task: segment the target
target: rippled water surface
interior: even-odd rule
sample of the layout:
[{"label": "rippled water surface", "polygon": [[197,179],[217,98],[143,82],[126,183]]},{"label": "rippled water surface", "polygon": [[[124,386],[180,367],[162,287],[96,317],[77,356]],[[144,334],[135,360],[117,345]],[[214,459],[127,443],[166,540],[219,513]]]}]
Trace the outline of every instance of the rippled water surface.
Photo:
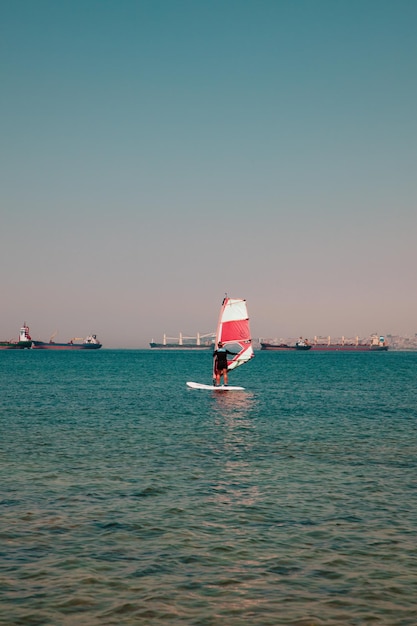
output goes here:
[{"label": "rippled water surface", "polygon": [[186,389],[185,381],[210,382],[211,353],[195,353],[103,350],[95,352],[0,351],[0,625],[53,625],[252,625],[335,626],[353,625],[416,626],[417,620],[417,353],[257,353],[255,360],[230,375],[230,382],[245,385],[246,391],[217,393]]}]

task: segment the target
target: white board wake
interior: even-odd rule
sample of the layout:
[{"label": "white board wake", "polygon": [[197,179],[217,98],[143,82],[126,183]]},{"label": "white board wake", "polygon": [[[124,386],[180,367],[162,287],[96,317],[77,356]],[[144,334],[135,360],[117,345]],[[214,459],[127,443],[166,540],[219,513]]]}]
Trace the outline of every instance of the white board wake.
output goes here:
[{"label": "white board wake", "polygon": [[191,388],[196,389],[204,390],[219,391],[233,391],[244,390],[244,387],[236,386],[224,385],[216,386],[193,382],[187,382],[186,385]]}]

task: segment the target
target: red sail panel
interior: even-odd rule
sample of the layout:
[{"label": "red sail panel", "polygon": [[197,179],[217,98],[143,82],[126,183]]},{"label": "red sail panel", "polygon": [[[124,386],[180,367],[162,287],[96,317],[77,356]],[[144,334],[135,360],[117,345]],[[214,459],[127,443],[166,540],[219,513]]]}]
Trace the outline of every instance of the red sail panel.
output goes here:
[{"label": "red sail panel", "polygon": [[226,342],[237,341],[245,341],[250,339],[249,320],[238,320],[226,322],[222,324],[221,337],[220,341]]}]

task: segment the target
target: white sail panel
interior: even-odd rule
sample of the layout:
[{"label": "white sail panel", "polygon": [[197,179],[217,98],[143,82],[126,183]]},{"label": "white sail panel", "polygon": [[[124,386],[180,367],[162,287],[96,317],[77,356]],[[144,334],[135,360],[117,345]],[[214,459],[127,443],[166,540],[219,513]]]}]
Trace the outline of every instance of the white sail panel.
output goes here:
[{"label": "white sail panel", "polygon": [[231,360],[228,364],[228,370],[231,370],[244,364],[254,357],[253,347],[250,345],[245,349],[243,350]]},{"label": "white sail panel", "polygon": [[221,321],[224,322],[231,321],[248,319],[248,314],[246,302],[245,300],[231,299],[227,299],[227,303],[223,308],[223,312],[221,317]]}]

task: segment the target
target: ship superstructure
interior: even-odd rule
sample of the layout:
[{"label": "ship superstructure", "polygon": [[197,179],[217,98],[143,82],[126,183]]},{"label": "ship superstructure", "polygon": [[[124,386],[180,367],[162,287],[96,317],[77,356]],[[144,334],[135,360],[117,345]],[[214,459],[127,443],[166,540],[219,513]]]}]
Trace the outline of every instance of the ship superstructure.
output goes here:
[{"label": "ship superstructure", "polygon": [[23,325],[20,329],[18,340],[14,340],[0,341],[0,350],[9,349],[26,349],[32,347],[32,340],[30,335],[29,328],[25,321]]}]

